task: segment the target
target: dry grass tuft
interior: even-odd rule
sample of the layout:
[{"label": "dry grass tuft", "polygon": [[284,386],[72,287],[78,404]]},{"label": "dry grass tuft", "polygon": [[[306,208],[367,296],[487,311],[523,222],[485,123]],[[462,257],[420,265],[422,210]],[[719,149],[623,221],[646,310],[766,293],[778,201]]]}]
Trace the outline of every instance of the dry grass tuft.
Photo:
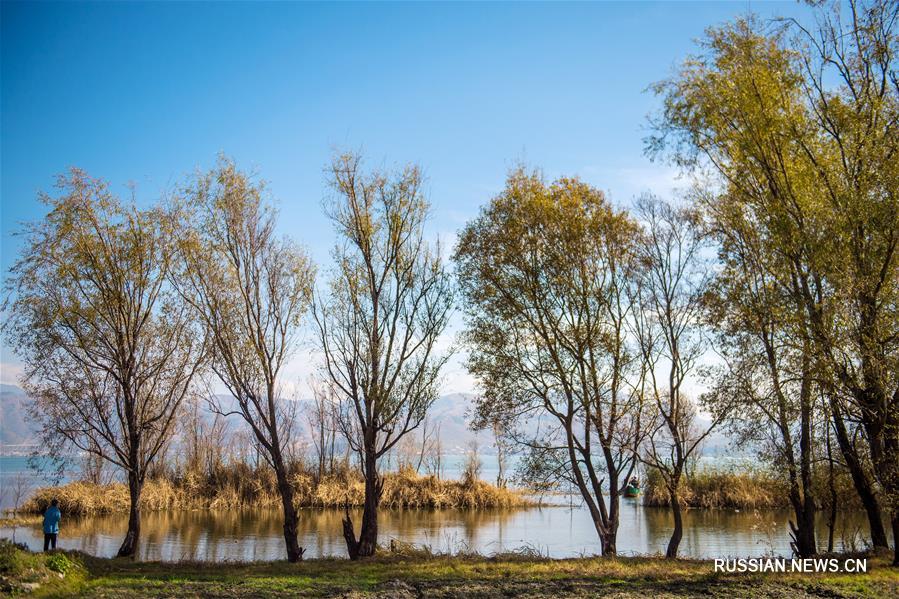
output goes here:
[{"label": "dry grass tuft", "polygon": [[[221,468],[207,477],[191,473],[180,476],[148,480],[144,487],[141,506],[143,510],[264,508],[281,506],[273,474],[266,468],[253,469],[243,464]],[[496,487],[482,481],[466,481],[444,480],[431,476],[420,476],[413,470],[405,469],[398,472],[385,474],[381,505],[386,509],[415,508],[491,508],[528,506],[533,503],[520,492]],[[43,513],[53,498],[58,499],[63,513],[75,515],[96,515],[127,512],[129,508],[129,493],[125,484],[97,485],[85,482],[74,482],[63,486],[38,488],[21,508],[24,513]],[[360,475],[347,471],[325,476],[320,479],[301,469],[295,469],[291,478],[295,489],[297,507],[325,507],[362,506],[364,498],[364,482]]]}]

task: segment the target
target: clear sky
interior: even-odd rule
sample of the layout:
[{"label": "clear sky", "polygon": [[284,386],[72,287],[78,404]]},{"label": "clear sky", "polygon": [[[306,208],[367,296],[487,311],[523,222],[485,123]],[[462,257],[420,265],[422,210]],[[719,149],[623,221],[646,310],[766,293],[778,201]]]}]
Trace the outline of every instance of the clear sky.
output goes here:
[{"label": "clear sky", "polygon": [[[680,185],[672,168],[652,162],[642,154],[648,116],[658,104],[646,86],[665,77],[691,50],[705,28],[753,10],[766,17],[804,15],[808,10],[796,2],[610,3],[462,3],[17,3],[3,1],[2,5],[2,80],[0,84],[0,215],[3,273],[14,262],[20,243],[14,235],[24,221],[41,218],[44,207],[35,200],[39,190],[52,191],[54,176],[75,165],[110,182],[112,189],[126,195],[129,183],[136,184],[138,201],[150,203],[197,169],[209,168],[222,151],[267,181],[281,211],[280,229],[302,242],[325,268],[334,236],[320,208],[325,191],[323,168],[336,148],[363,149],[370,166],[392,166],[414,161],[424,168],[433,209],[432,234],[452,242],[454,232],[502,187],[508,168],[521,161],[543,168],[548,177],[572,173],[607,191],[614,202],[626,206],[636,194],[650,189],[664,196]],[[0,381],[13,384],[19,372],[15,356],[4,342],[0,356]],[[472,391],[472,383],[456,360],[446,379],[445,391]],[[310,357],[302,351],[291,366],[291,377],[305,377]]]}]

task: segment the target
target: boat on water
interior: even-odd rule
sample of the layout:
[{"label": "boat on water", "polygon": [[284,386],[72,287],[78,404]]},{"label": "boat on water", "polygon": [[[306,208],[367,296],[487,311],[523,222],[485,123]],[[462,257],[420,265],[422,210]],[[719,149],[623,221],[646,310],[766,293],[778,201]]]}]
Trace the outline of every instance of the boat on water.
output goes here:
[{"label": "boat on water", "polygon": [[635,498],[640,495],[641,491],[638,480],[635,478],[630,481],[625,489],[624,496],[628,498]]}]

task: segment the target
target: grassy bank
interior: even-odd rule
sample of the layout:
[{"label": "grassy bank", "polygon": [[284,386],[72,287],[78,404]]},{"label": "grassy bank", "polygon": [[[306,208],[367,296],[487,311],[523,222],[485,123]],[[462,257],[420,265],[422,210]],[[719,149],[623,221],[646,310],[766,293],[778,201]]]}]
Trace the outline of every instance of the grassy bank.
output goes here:
[{"label": "grassy bank", "polygon": [[612,596],[620,598],[643,597],[833,597],[899,597],[899,569],[888,566],[885,558],[870,558],[868,574],[715,574],[712,562],[688,560],[669,561],[657,558],[588,558],[555,560],[512,554],[489,557],[473,556],[453,557],[385,554],[369,561],[355,562],[334,559],[312,560],[293,565],[285,562],[240,564],[158,563],[138,563],[126,560],[100,559],[74,553],[61,554],[69,565],[63,577],[48,567],[48,558],[14,549],[0,552],[0,570],[9,584],[18,584],[4,568],[3,559],[16,561],[19,574],[24,563],[40,571],[45,582],[34,590],[34,596],[143,598],[148,597],[334,597],[411,599],[417,597],[581,597]]},{"label": "grassy bank", "polygon": [[61,552],[42,554],[31,553],[24,546],[16,545],[5,539],[0,539],[0,594],[16,595],[36,593],[42,595],[68,594],[83,587],[86,581],[86,570],[83,565],[83,556]]},{"label": "grassy bank", "polygon": [[[212,477],[189,476],[149,480],[146,484],[142,496],[142,509],[151,511],[175,509],[222,509],[280,507],[280,501],[273,478],[266,468],[253,471],[242,472],[223,471]],[[432,476],[420,476],[410,469],[385,475],[381,505],[385,508],[488,508],[526,506],[531,504],[531,500],[519,492],[494,486],[479,480],[442,480]],[[85,482],[75,482],[62,486],[37,489],[19,511],[29,513],[42,513],[53,498],[57,498],[64,513],[74,515],[92,515],[127,512],[129,508],[129,494],[125,484],[97,485]],[[304,472],[295,472],[292,478],[298,507],[326,507],[361,506],[364,498],[364,484],[362,478],[348,473],[318,479]]]}]

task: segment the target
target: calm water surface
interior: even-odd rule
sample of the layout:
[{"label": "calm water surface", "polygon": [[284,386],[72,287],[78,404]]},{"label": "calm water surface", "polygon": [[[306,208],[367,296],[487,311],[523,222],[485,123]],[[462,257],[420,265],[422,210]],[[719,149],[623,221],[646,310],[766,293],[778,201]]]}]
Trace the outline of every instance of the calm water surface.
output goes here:
[{"label": "calm water surface", "polygon": [[[388,544],[392,539],[429,547],[435,552],[452,553],[469,550],[487,554],[528,548],[555,558],[599,554],[598,539],[587,509],[579,505],[511,510],[423,510],[383,511],[379,522],[381,543]],[[284,559],[281,513],[277,510],[144,512],[139,557],[144,560],[250,561]],[[789,554],[788,511],[738,512],[731,510],[690,510],[685,513],[686,531],[680,550],[685,557],[714,557]],[[637,500],[623,499],[617,547],[622,555],[663,553],[671,532],[670,514],[664,509],[642,507]],[[59,544],[62,548],[79,550],[98,556],[114,556],[127,528],[127,514],[75,519],[63,517]],[[333,556],[346,557],[340,510],[303,509],[300,513],[300,544],[306,548],[306,557]],[[50,484],[27,467],[27,458],[0,456],[0,508],[12,507],[12,491],[17,482],[32,487]],[[869,529],[862,513],[843,514],[837,525],[836,548],[861,544]],[[26,527],[0,528],[0,537],[13,538],[37,550],[42,548],[43,536],[39,525]],[[496,478],[495,458],[484,456],[484,480]],[[450,457],[446,475],[453,478],[461,471],[462,459]],[[827,529],[822,520],[819,526],[819,539],[826,543]],[[362,515],[356,511],[354,521],[358,527]]]},{"label": "calm water surface", "polygon": [[[381,543],[387,544],[392,539],[428,546],[435,552],[476,551],[485,554],[529,548],[554,558],[599,554],[598,537],[585,507],[557,506],[510,510],[411,510],[382,512],[380,522]],[[283,559],[284,551],[280,513],[276,510],[198,511],[145,512],[138,559],[161,560],[247,561]],[[770,554],[790,555],[786,512],[739,512],[719,510],[690,510],[685,515],[686,532],[681,546],[683,556],[696,557],[744,556]],[[665,509],[643,507],[633,500],[623,501],[618,546],[620,554],[663,553],[671,530],[670,515]],[[127,514],[62,520],[59,545],[66,549],[76,549],[98,556],[114,556],[127,528]],[[333,556],[346,557],[341,531],[341,510],[305,510],[300,511],[300,544],[306,548],[306,557]],[[38,551],[43,546],[40,526],[0,528],[0,537],[13,538]],[[861,514],[848,514],[839,522],[837,540],[868,531]],[[821,524],[820,536],[826,540],[826,528]],[[357,512],[354,517],[357,527],[362,515]]]}]

